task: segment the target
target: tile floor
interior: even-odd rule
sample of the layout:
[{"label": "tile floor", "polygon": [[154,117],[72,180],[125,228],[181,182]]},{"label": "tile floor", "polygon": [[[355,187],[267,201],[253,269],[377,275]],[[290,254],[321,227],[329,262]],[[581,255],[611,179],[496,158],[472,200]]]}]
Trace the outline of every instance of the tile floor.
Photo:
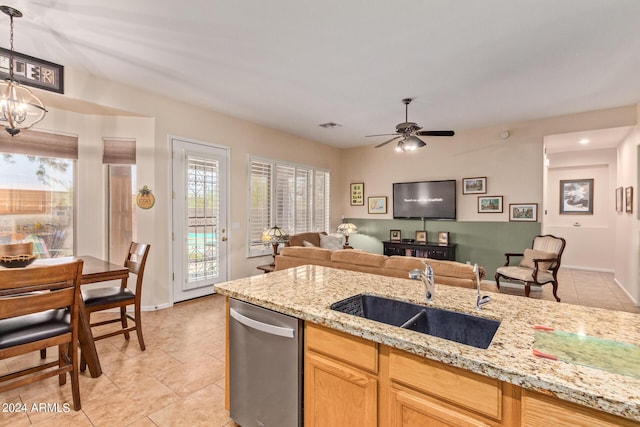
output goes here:
[{"label": "tile floor", "polygon": [[[0,427],[39,426],[198,426],[235,426],[224,406],[224,298],[216,295],[178,304],[169,309],[143,313],[144,332],[147,350],[141,353],[134,335],[128,343],[120,336],[99,341],[97,345],[104,374],[96,379],[90,378],[87,373],[81,374],[80,383],[82,403],[82,411],[56,412],[54,405],[50,405],[49,410],[33,411],[33,403],[61,404],[71,401],[70,385],[59,387],[55,378],[0,394]],[[612,274],[563,269],[560,273],[559,295],[563,303],[576,304],[640,313],[640,308],[636,307],[614,283]],[[30,355],[0,361],[0,374],[40,358],[37,352]],[[532,291],[531,297],[553,300],[551,288],[547,286],[541,291]],[[8,412],[12,403],[19,406],[26,404],[26,411]],[[503,287],[503,293],[522,295],[521,289]]]}]

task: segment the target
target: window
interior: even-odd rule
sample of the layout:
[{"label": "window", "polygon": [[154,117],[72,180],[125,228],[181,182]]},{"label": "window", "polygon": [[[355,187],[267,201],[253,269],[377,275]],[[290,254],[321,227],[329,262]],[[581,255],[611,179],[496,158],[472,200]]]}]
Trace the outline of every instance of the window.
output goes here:
[{"label": "window", "polygon": [[110,138],[112,139],[104,139],[103,163],[108,166],[108,231],[109,261],[118,264],[123,263],[128,253],[130,242],[136,240],[135,207],[135,198],[137,194],[136,185],[136,150],[135,140]]},{"label": "window", "polygon": [[265,255],[271,253],[271,249],[265,247],[261,240],[261,233],[266,229],[276,225],[291,234],[312,231],[326,231],[329,227],[329,204],[330,172],[317,169],[311,167],[257,158],[250,158],[249,215],[249,256]]},{"label": "window", "polygon": [[51,134],[35,131],[29,131],[14,139],[6,135],[0,135],[0,243],[33,242],[35,254],[42,258],[68,256],[73,254],[74,210],[74,170],[77,157],[77,137]]}]

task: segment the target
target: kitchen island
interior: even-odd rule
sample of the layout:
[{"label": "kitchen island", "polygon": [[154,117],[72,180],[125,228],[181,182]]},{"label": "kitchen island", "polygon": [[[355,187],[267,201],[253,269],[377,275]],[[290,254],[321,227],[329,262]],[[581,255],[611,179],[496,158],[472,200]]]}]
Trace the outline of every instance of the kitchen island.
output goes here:
[{"label": "kitchen island", "polygon": [[[218,293],[301,319],[313,329],[307,329],[307,341],[314,337],[330,340],[333,332],[343,340],[351,337],[364,345],[373,344],[380,357],[364,370],[366,381],[378,381],[372,392],[381,406],[370,417],[386,420],[391,409],[386,397],[381,398],[380,393],[400,390],[415,401],[417,384],[411,385],[412,377],[404,378],[390,363],[400,361],[413,370],[422,359],[426,365],[436,363],[437,372],[443,373],[442,367],[450,367],[455,374],[468,373],[476,384],[497,382],[500,396],[509,396],[508,406],[502,399],[484,423],[499,425],[528,424],[531,417],[545,416],[558,403],[570,402],[568,407],[562,406],[559,414],[570,418],[575,411],[576,417],[585,416],[583,424],[588,425],[600,413],[604,418],[601,425],[640,424],[640,378],[608,372],[601,369],[533,356],[535,325],[542,325],[557,330],[627,343],[640,343],[640,315],[492,293],[492,302],[484,306],[480,312],[475,310],[475,291],[438,284],[432,306],[502,321],[488,349],[479,349],[331,310],[332,303],[360,293],[377,295],[424,304],[424,288],[421,282],[315,266],[304,266],[268,274],[231,281],[215,286]],[[454,412],[458,401],[445,396],[441,407]],[[309,400],[313,395],[305,378],[305,418],[308,412]],[[449,388],[464,387],[467,383],[454,376]],[[381,371],[391,372],[391,380],[381,377]],[[305,375],[310,377],[312,365],[305,365]],[[470,407],[470,415],[486,410]],[[327,354],[332,350],[316,348],[318,353]],[[346,359],[338,357],[339,365]],[[587,415],[580,413],[584,407]],[[473,417],[466,419],[471,424]]]}]

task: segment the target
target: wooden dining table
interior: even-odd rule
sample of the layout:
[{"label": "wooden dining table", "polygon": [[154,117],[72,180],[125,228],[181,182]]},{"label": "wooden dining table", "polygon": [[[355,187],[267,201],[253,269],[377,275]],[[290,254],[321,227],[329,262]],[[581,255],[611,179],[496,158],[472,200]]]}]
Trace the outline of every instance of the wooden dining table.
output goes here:
[{"label": "wooden dining table", "polygon": [[[111,263],[89,255],[79,255],[79,256],[55,258],[36,259],[28,268],[33,267],[58,264],[73,261],[77,259],[83,260],[83,268],[82,272],[81,285],[107,281],[127,279],[129,275],[129,269],[121,265]],[[84,303],[81,298],[79,302],[80,313],[79,320],[79,344],[90,374],[93,378],[99,377],[102,373],[101,366],[91,331],[90,325],[89,316],[85,309]]]}]

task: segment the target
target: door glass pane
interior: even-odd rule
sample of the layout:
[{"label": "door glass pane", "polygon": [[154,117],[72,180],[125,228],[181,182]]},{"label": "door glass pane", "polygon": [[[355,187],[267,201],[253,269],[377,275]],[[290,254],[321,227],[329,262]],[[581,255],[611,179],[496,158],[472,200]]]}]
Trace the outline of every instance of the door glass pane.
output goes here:
[{"label": "door glass pane", "polygon": [[34,253],[42,258],[68,256],[73,254],[73,175],[74,161],[69,159],[43,157],[8,153],[0,153],[0,243],[33,242]]},{"label": "door glass pane", "polygon": [[187,282],[194,282],[218,277],[219,256],[217,239],[219,210],[219,191],[218,172],[219,166],[218,161],[187,156],[187,251],[187,269],[188,273]]}]

